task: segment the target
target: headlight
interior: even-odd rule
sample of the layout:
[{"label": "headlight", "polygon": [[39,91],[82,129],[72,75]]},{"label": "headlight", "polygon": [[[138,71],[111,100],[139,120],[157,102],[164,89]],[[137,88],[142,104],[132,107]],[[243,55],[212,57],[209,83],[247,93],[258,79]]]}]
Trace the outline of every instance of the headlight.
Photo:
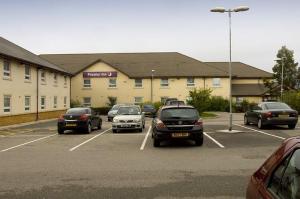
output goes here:
[{"label": "headlight", "polygon": [[118,121],[118,119],[113,119],[113,122],[117,123]]},{"label": "headlight", "polygon": [[134,122],[141,122],[141,119],[136,119],[138,120],[134,120]]}]

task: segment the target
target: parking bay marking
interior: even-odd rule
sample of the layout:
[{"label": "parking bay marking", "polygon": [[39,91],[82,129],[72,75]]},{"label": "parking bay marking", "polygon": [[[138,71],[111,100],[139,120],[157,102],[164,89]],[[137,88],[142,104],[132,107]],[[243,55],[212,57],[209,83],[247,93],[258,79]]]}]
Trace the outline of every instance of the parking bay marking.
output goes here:
[{"label": "parking bay marking", "polygon": [[216,140],[210,136],[209,137],[208,132],[203,132],[203,134],[211,140],[221,148],[225,148],[225,146],[224,146]]},{"label": "parking bay marking", "polygon": [[96,135],[89,139],[85,141],[74,147],[68,150],[71,152],[83,145],[91,141],[99,136],[100,136],[112,129],[113,128],[110,128],[106,130],[97,135]]},{"label": "parking bay marking", "polygon": [[150,126],[147,132],[147,134],[146,134],[142,144],[140,148],[140,150],[144,150],[145,145],[149,136],[152,126]]},{"label": "parking bay marking", "polygon": [[5,152],[9,150],[17,148],[28,144],[42,140],[56,135],[58,134],[53,134],[48,136],[47,136],[37,139],[31,141],[18,145],[12,147],[2,150],[1,151],[1,152]]},{"label": "parking bay marking", "polygon": [[262,131],[258,130],[243,126],[244,125],[235,124],[234,125],[247,129],[260,133],[266,135],[277,138],[284,140],[288,138],[286,138],[282,137],[270,134]]}]

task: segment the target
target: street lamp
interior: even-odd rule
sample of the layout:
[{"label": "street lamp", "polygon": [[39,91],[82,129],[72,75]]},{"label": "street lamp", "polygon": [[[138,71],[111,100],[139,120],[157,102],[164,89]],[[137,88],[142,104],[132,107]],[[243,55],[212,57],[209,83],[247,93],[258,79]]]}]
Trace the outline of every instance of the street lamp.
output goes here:
[{"label": "street lamp", "polygon": [[240,12],[249,10],[249,7],[244,6],[240,6],[233,9],[226,9],[222,7],[217,7],[213,9],[211,9],[211,12],[217,12],[221,13],[228,12],[229,20],[229,106],[230,106],[229,131],[232,131],[232,68],[231,51],[231,13],[234,12]]},{"label": "street lamp", "polygon": [[281,90],[280,88],[281,97],[280,97],[282,102],[283,98],[283,85],[284,71],[284,63],[285,57],[280,58],[282,59],[277,59],[274,61],[280,61],[281,63]]},{"label": "street lamp", "polygon": [[155,70],[153,68],[151,71],[151,102],[153,105],[153,82],[154,74]]}]

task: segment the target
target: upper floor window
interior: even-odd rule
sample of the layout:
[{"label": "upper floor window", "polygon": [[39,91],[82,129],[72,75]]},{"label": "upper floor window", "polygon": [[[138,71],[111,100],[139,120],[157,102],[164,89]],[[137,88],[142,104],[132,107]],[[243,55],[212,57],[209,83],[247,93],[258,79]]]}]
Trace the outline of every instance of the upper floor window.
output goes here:
[{"label": "upper floor window", "polygon": [[212,81],[212,86],[215,87],[220,87],[221,85],[221,79],[219,78],[213,78]]},{"label": "upper floor window", "polygon": [[142,87],[142,79],[135,79],[135,87]]},{"label": "upper floor window", "polygon": [[86,88],[90,88],[91,86],[91,79],[84,79],[84,83],[83,87]]},{"label": "upper floor window", "polygon": [[4,95],[4,104],[3,109],[4,113],[10,113],[11,111],[11,96],[9,95]]},{"label": "upper floor window", "polygon": [[161,81],[160,85],[162,86],[160,87],[168,87],[169,86],[168,79],[169,78],[162,78]]},{"label": "upper floor window", "polygon": [[116,88],[117,87],[116,78],[110,78],[109,81],[109,87],[112,88]]},{"label": "upper floor window", "polygon": [[55,85],[57,82],[57,73],[55,73],[53,75]]},{"label": "upper floor window", "polygon": [[91,97],[84,97],[83,100],[83,106],[87,107],[91,107]]},{"label": "upper floor window", "polygon": [[25,104],[24,102],[25,111],[30,111],[31,105],[31,97],[29,96],[25,96]]},{"label": "upper floor window", "polygon": [[41,80],[44,84],[46,81],[46,76],[45,71],[41,70]]},{"label": "upper floor window", "polygon": [[11,74],[11,71],[10,62],[5,60],[3,62],[3,76],[6,78],[10,78]]},{"label": "upper floor window", "polygon": [[31,69],[29,65],[25,65],[25,80],[30,80],[31,78]]},{"label": "upper floor window", "polygon": [[41,96],[41,108],[42,110],[46,108],[46,97],[45,96]]},{"label": "upper floor window", "polygon": [[64,85],[67,86],[67,76],[64,76]]},{"label": "upper floor window", "polygon": [[190,77],[188,78],[187,79],[187,86],[195,86],[194,78]]},{"label": "upper floor window", "polygon": [[53,108],[57,108],[57,96],[54,96]]}]

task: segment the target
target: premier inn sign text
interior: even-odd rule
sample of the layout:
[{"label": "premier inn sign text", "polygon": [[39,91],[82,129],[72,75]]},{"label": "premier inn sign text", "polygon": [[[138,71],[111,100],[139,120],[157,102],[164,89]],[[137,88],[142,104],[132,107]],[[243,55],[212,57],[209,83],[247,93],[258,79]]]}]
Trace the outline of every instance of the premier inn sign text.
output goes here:
[{"label": "premier inn sign text", "polygon": [[116,71],[112,71],[110,72],[83,72],[83,77],[86,78],[100,78],[113,77],[117,77],[117,73]]}]

